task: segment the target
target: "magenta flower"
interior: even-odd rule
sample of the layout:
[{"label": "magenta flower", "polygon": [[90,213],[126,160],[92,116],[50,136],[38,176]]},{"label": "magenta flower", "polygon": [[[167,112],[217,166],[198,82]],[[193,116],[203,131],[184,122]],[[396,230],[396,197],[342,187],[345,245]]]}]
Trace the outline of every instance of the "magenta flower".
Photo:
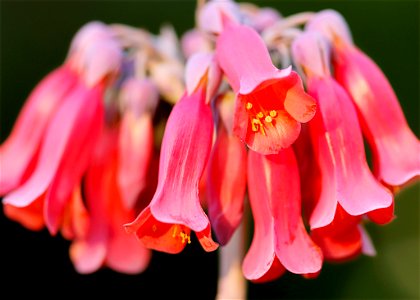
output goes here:
[{"label": "magenta flower", "polygon": [[[48,120],[43,121],[45,128],[37,139],[38,145],[32,144],[32,150],[39,146],[39,152],[34,163],[33,170],[23,182],[3,199],[4,204],[21,208],[28,207],[38,199],[42,198],[43,213],[46,226],[53,235],[57,232],[63,220],[64,211],[75,188],[80,182],[82,175],[87,167],[91,153],[102,127],[103,115],[103,95],[107,83],[118,71],[121,55],[119,46],[107,30],[106,26],[100,23],[91,23],[82,28],[75,38],[68,58],[65,64],[73,75],[65,75],[63,79],[69,78],[71,82],[64,82],[67,92],[56,93],[53,89],[45,107],[50,103],[57,106],[55,110],[47,114]],[[31,117],[31,115],[24,113],[21,118]],[[44,88],[50,88],[55,86],[47,84]],[[95,55],[99,47],[101,50],[99,55]],[[7,174],[1,177],[8,181]],[[26,163],[31,163],[30,159],[26,159]],[[19,136],[24,139],[24,134]]]},{"label": "magenta flower", "polygon": [[284,268],[291,272],[299,274],[310,274],[319,272],[321,268],[323,259],[322,253],[318,246],[313,242],[306,231],[301,215],[301,201],[299,172],[296,159],[292,148],[286,148],[277,154],[265,156],[253,151],[248,151],[248,187],[250,202],[254,219],[254,237],[250,248],[243,263],[243,273],[248,280],[263,281],[274,279],[283,273]]},{"label": "magenta flower", "polygon": [[390,84],[378,66],[353,44],[344,19],[336,12],[329,9],[320,13],[308,24],[308,28],[320,31],[330,39],[333,49],[333,61],[336,79],[349,93],[358,111],[363,131],[373,151],[373,159],[374,173],[379,180],[392,187],[399,187],[420,175],[420,143],[418,139],[410,129],[405,118],[397,98]]},{"label": "magenta flower", "polygon": [[238,136],[253,150],[265,154],[271,154],[278,153],[281,149],[289,147],[298,137],[302,123],[308,122],[314,116],[316,108],[315,101],[305,93],[299,75],[290,69],[278,70],[272,63],[268,51],[261,38],[252,28],[226,20],[224,28],[217,40],[216,51],[217,59],[237,97],[233,128],[234,133]]}]

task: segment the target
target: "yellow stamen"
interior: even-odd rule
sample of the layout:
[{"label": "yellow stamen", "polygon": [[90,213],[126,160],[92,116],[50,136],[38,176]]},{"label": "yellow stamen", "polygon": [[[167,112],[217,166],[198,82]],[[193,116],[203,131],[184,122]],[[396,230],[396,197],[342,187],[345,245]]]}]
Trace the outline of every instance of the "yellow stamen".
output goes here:
[{"label": "yellow stamen", "polygon": [[252,109],[253,106],[252,103],[248,102],[246,104],[246,109],[248,110]]},{"label": "yellow stamen", "polygon": [[264,115],[263,112],[258,112],[256,116],[261,119],[265,116]]},{"label": "yellow stamen", "polygon": [[275,110],[271,110],[270,112],[270,116],[273,118],[277,116],[277,112]]},{"label": "yellow stamen", "polygon": [[172,237],[175,238],[176,238],[177,234],[177,226],[175,226],[173,230],[173,232]]},{"label": "yellow stamen", "polygon": [[182,241],[183,244],[184,242],[185,244],[186,240],[189,245],[191,243],[190,236],[191,235],[189,235],[182,231],[183,232],[180,232],[179,236],[181,237]]},{"label": "yellow stamen", "polygon": [[267,123],[271,123],[272,121],[272,117],[271,116],[267,116],[266,115],[265,120]]}]

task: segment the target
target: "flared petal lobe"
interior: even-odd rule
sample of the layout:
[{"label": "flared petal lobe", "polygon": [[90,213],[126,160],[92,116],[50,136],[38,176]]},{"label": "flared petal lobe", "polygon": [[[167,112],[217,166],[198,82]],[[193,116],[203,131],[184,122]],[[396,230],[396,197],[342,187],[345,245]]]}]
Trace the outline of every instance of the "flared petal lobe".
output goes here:
[{"label": "flared petal lobe", "polygon": [[75,73],[70,70],[65,64],[52,72],[44,78],[30,94],[28,99],[18,117],[11,134],[0,147],[0,196],[6,194],[20,185],[30,174],[34,165],[36,164],[37,154],[48,125],[62,100],[70,91],[76,83],[77,78]]},{"label": "flared petal lobe", "polygon": [[350,215],[357,216],[382,208],[386,208],[392,205],[393,201],[392,195],[388,190],[378,183],[371,173],[366,160],[363,141],[359,126],[356,112],[346,92],[329,76],[321,79],[310,78],[308,82],[309,93],[317,99],[319,112],[309,125],[313,144],[322,175],[322,188],[319,200],[311,216],[310,223],[312,229],[326,226],[332,222],[336,211],[337,201]]},{"label": "flared petal lobe", "polygon": [[300,124],[311,120],[316,110],[315,100],[304,92],[302,83],[298,75],[290,69],[278,70],[272,63],[267,49],[259,35],[250,27],[230,23],[225,26],[224,30],[217,40],[216,54],[219,64],[237,95],[238,100],[236,104],[234,124],[234,132],[253,150],[265,154],[277,154],[281,149],[289,147],[298,137],[300,130]]},{"label": "flared petal lobe", "polygon": [[420,143],[418,139],[410,129],[405,118],[397,98],[390,84],[378,66],[368,57],[355,47],[341,45],[335,48],[335,56],[334,60],[335,74],[338,81],[350,94],[357,108],[361,121],[363,132],[367,138],[373,150],[374,170],[376,177],[390,186],[401,186],[420,175]]}]

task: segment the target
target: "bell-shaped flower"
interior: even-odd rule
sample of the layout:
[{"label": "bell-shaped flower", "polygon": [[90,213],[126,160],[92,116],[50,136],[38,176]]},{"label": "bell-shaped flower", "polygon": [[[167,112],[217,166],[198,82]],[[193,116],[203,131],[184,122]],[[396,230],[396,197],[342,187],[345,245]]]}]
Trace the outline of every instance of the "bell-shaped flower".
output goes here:
[{"label": "bell-shaped flower", "polygon": [[[82,28],[76,36],[68,58],[66,62],[71,70],[76,73],[76,81],[73,87],[59,100],[60,103],[49,121],[43,137],[40,139],[39,154],[33,170],[27,180],[3,199],[4,204],[22,208],[28,207],[38,199],[42,198],[45,223],[52,234],[57,232],[63,220],[64,211],[75,188],[79,184],[83,174],[87,167],[91,153],[100,132],[104,115],[103,110],[103,97],[105,89],[110,79],[114,77],[118,71],[121,52],[119,45],[112,37],[106,26],[100,23],[91,23]],[[91,37],[86,41],[85,36]]]},{"label": "bell-shaped flower", "polygon": [[316,109],[315,101],[305,93],[301,80],[297,73],[288,68],[280,71],[273,65],[267,49],[262,39],[255,30],[247,26],[237,24],[225,18],[223,31],[218,37],[216,47],[216,54],[218,62],[234,91],[237,98],[234,117],[233,132],[253,150],[263,154],[274,154],[292,145],[299,135],[302,123],[308,122],[314,116]]},{"label": "bell-shaped flower", "polygon": [[122,118],[118,143],[119,147],[118,182],[121,190],[123,202],[127,208],[132,208],[136,202],[139,195],[146,187],[150,163],[152,159],[154,148],[153,123],[153,116],[159,100],[159,95],[156,86],[150,81],[146,79],[142,80],[131,78],[124,82],[120,94],[119,98],[123,107]]},{"label": "bell-shaped flower", "polygon": [[299,172],[295,155],[292,148],[286,148],[277,154],[265,156],[253,151],[248,151],[248,187],[250,202],[254,219],[254,237],[250,248],[243,263],[243,271],[246,279],[258,281],[272,279],[282,274],[283,268],[293,273],[300,274],[309,274],[318,273],[321,269],[323,258],[321,250],[311,239],[306,231],[301,215],[301,204]]},{"label": "bell-shaped flower", "polygon": [[359,216],[380,209],[392,206],[393,200],[392,194],[375,179],[368,166],[365,154],[363,140],[356,112],[346,91],[330,76],[328,54],[329,48],[322,36],[317,33],[307,32],[294,41],[292,48],[294,59],[306,73],[308,91],[317,101],[318,112],[309,125],[312,142],[315,152],[315,156],[320,168],[322,184],[319,198],[310,218],[310,224],[312,229],[323,227],[331,223],[335,216],[338,202],[346,212],[353,216]]},{"label": "bell-shaped flower", "polygon": [[244,205],[244,201],[246,186],[246,169],[247,153],[246,148],[237,136],[233,135],[232,129],[234,102],[234,94],[231,92],[226,92],[217,99],[215,105],[218,113],[217,126],[217,135],[207,167],[206,188],[207,202],[209,217],[213,228],[218,241],[222,245],[227,244],[242,220]]},{"label": "bell-shaped flower", "polygon": [[339,13],[331,10],[321,11],[306,27],[319,31],[329,38],[333,48],[333,62],[335,78],[350,94],[359,114],[363,131],[372,149],[374,172],[377,178],[388,185],[394,187],[401,186],[420,175],[420,142],[408,125],[396,95],[387,79],[379,67],[365,54],[353,44],[345,21]]},{"label": "bell-shaped flower", "polygon": [[151,252],[145,248],[132,236],[127,234],[124,229],[123,224],[132,219],[135,215],[134,209],[128,209],[124,206],[117,180],[118,157],[117,153],[118,149],[118,128],[105,128],[99,141],[96,146],[84,180],[84,192],[85,202],[88,209],[88,226],[83,234],[75,234],[70,250],[70,255],[76,269],[80,273],[92,273],[105,266],[122,273],[135,274],[143,271],[149,263]]},{"label": "bell-shaped flower", "polygon": [[[199,192],[199,183],[206,166],[212,145],[213,123],[211,110],[206,101],[207,90],[216,90],[214,82],[221,81],[214,79],[210,70],[214,67],[210,60],[192,57],[186,67],[186,73],[187,91],[174,107],[169,117],[163,138],[160,158],[158,183],[156,191],[151,202],[132,223],[125,225],[127,231],[135,233],[146,247],[164,252],[175,253],[182,251],[186,244],[191,242],[190,234],[191,230],[195,231],[199,242],[206,251],[217,250],[218,244],[211,239],[211,225],[200,203]],[[190,64],[197,61],[206,61],[210,63],[207,69]],[[198,79],[193,85],[194,78]],[[193,87],[190,91],[187,86]]]}]

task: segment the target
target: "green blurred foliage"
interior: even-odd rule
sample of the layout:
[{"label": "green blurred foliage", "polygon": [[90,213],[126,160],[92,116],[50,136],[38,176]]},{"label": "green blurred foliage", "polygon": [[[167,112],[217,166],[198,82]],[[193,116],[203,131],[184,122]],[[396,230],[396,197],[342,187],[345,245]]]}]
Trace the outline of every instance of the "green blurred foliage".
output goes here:
[{"label": "green blurred foliage", "polygon": [[[0,8],[1,91],[0,95],[1,141],[6,138],[26,97],[38,81],[51,70],[61,64],[65,57],[72,37],[83,24],[92,20],[98,20],[108,23],[120,23],[145,28],[156,34],[161,25],[167,23],[172,24],[179,35],[194,25],[195,1],[6,1],[2,0]],[[418,183],[409,187],[396,196],[396,218],[391,224],[384,226],[368,224],[367,228],[371,235],[378,253],[374,258],[364,257],[342,264],[326,264],[318,279],[306,280],[296,275],[288,274],[272,283],[264,284],[249,284],[249,295],[251,299],[309,298],[360,299],[420,299],[419,286],[420,282],[419,215],[420,187]],[[284,16],[301,11],[317,11],[327,8],[339,10],[349,23],[356,44],[377,62],[389,79],[397,94],[411,128],[419,137],[419,92],[419,23],[420,1],[303,1],[297,0],[274,1],[250,1],[262,6],[277,8]],[[16,229],[21,225],[14,224],[1,215],[2,249],[9,254],[19,250],[13,248],[17,245],[37,243],[39,233],[23,236],[25,230]],[[112,275],[108,272],[100,277],[77,277],[73,273],[71,278],[78,282],[84,278],[92,283],[97,280],[119,284],[127,290],[128,284],[137,285],[140,297],[142,289],[146,289],[140,278],[136,281],[128,277]],[[196,297],[210,299],[214,298],[216,280],[214,271],[204,278],[202,284],[213,285],[209,291]],[[175,257],[156,254],[151,267],[156,267],[159,260],[169,264]],[[26,241],[17,242],[17,237],[6,234],[7,227],[18,231]],[[60,244],[61,259],[68,259],[66,250],[67,244]],[[184,272],[188,272],[188,255],[182,254],[185,264]],[[25,253],[33,260],[37,259],[29,249]],[[44,233],[41,243],[53,238]],[[10,268],[0,268],[1,276],[5,272],[12,272]],[[159,287],[164,287],[171,283],[159,282]],[[196,288],[185,282],[187,290]],[[19,260],[24,258],[16,256],[6,258]],[[160,272],[170,272],[160,265]],[[108,288],[99,282],[95,287]],[[215,255],[208,255],[214,264]],[[181,270],[173,270],[175,277]],[[173,291],[176,296],[181,288]],[[51,259],[48,264],[57,264]],[[198,248],[193,251],[203,251]]]}]

